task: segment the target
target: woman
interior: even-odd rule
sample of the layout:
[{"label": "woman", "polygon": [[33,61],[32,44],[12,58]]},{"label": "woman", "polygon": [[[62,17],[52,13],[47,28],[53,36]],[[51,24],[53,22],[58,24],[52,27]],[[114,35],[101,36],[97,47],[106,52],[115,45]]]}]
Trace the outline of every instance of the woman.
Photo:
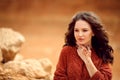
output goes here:
[{"label": "woman", "polygon": [[90,12],[80,12],[75,15],[69,25],[68,30],[65,37],[65,44],[61,52],[54,76],[54,80],[111,80],[112,78],[112,72],[109,64],[112,64],[113,62],[113,50],[109,43],[108,37],[106,32],[103,28],[103,26],[100,22],[98,18],[94,13]]}]

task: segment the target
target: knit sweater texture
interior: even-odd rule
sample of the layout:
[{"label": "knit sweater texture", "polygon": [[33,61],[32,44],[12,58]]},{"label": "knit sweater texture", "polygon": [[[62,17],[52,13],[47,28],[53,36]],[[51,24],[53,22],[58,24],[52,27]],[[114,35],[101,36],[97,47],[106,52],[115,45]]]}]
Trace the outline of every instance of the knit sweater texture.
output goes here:
[{"label": "knit sweater texture", "polygon": [[105,63],[103,63],[102,59],[98,57],[94,50],[92,48],[91,58],[98,71],[91,77],[90,76],[87,69],[85,64],[79,56],[77,52],[77,48],[76,47],[66,46],[64,47],[63,47],[62,51],[61,51],[58,63],[56,67],[56,69],[54,75],[54,80],[111,80],[112,76],[112,72],[109,64]]}]

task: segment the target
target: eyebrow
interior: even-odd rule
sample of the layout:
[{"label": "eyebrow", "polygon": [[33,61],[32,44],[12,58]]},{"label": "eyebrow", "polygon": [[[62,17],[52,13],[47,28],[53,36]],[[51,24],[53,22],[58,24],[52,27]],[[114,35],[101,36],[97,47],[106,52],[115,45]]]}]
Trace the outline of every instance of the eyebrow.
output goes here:
[{"label": "eyebrow", "polygon": [[[90,29],[88,28],[81,28],[84,29]],[[76,29],[80,29],[78,28],[73,28]]]}]

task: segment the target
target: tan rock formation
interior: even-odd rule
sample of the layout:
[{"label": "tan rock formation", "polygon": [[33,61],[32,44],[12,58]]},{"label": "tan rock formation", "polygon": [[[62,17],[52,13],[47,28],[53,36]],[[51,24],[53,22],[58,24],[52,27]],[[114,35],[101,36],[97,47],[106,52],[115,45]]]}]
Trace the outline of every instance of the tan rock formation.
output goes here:
[{"label": "tan rock formation", "polygon": [[21,46],[25,40],[25,39],[22,35],[21,33],[20,35],[20,33],[13,30],[9,28],[0,28],[0,61],[4,62],[4,63],[8,61],[13,60],[17,52],[18,54],[19,51]]},{"label": "tan rock formation", "polygon": [[19,54],[18,53],[19,49],[20,51],[21,46],[25,40],[23,36],[19,33],[11,29],[7,28],[0,28],[0,63],[1,61],[0,66],[0,80],[52,80],[51,73],[52,68],[52,64],[49,60],[45,58],[46,59],[23,59],[23,56]]}]

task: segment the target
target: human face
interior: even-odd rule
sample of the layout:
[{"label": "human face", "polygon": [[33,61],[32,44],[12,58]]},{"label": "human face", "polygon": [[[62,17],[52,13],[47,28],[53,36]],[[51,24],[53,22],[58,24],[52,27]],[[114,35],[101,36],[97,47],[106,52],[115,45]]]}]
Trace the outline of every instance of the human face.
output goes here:
[{"label": "human face", "polygon": [[93,35],[94,35],[92,31],[91,27],[89,23],[83,20],[79,20],[77,21],[76,21],[74,29],[74,34],[76,41],[77,44],[87,46],[91,46],[91,40]]}]

